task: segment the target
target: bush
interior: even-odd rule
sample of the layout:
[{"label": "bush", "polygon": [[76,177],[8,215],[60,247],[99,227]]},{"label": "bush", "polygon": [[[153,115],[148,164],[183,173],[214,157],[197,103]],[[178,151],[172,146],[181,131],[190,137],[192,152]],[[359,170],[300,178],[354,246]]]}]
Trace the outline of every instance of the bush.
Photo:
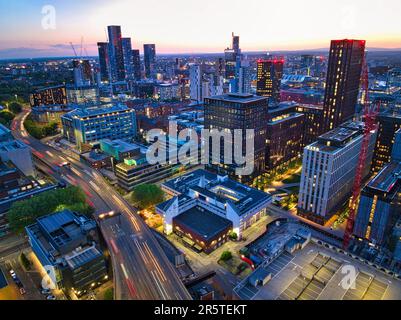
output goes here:
[{"label": "bush", "polygon": [[238,238],[238,236],[236,232],[232,231],[231,233],[230,231],[229,238],[232,240],[237,240]]},{"label": "bush", "polygon": [[50,123],[47,125],[43,126],[39,125],[32,120],[32,119],[28,117],[25,121],[24,124],[25,128],[31,136],[37,139],[41,139],[45,137],[50,136],[57,134],[58,128],[58,127],[57,123]]},{"label": "bush", "polygon": [[22,110],[22,105],[16,102],[13,102],[8,105],[8,110],[14,114],[19,114]]},{"label": "bush", "polygon": [[131,198],[132,202],[136,205],[141,209],[146,209],[152,206],[164,201],[164,193],[161,188],[156,185],[152,184],[143,184],[136,187],[133,191]]},{"label": "bush", "polygon": [[113,288],[108,288],[104,293],[104,300],[113,300],[114,298],[114,292]]},{"label": "bush", "polygon": [[10,126],[11,123],[15,116],[14,114],[6,110],[4,110],[0,112],[0,120],[3,125]]},{"label": "bush", "polygon": [[227,261],[231,259],[232,258],[232,254],[231,252],[227,250],[228,251],[224,251],[221,255],[220,260],[223,261]]}]

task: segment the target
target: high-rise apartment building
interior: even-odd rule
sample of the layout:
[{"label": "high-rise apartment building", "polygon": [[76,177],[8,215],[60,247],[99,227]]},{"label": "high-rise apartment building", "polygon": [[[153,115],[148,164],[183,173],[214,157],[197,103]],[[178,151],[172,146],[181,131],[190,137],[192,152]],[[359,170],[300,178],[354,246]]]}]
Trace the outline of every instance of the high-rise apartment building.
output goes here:
[{"label": "high-rise apartment building", "polygon": [[200,65],[196,64],[193,64],[189,66],[190,87],[190,98],[192,102],[199,103],[203,101],[202,94],[202,74]]},{"label": "high-rise apartment building", "polygon": [[155,44],[144,44],[144,58],[145,76],[146,78],[150,78],[155,75],[154,74],[155,70],[156,54],[156,49]]},{"label": "high-rise apartment building", "polygon": [[[363,141],[364,125],[362,122],[353,122],[349,121],[334,129],[320,136],[316,142],[305,147],[303,157],[303,162],[298,205],[298,215],[323,225],[339,210],[340,210],[349,198],[355,178],[355,174]],[[375,131],[370,138],[365,166],[363,172],[363,178],[368,176],[377,133]]]},{"label": "high-rise apartment building", "polygon": [[121,26],[108,26],[109,48],[109,57],[110,73],[112,82],[124,81],[125,79],[124,51],[123,49],[121,31]]},{"label": "high-rise apartment building", "polygon": [[123,57],[124,59],[124,67],[125,75],[126,79],[132,79],[133,77],[133,62],[132,49],[131,38],[122,38]]},{"label": "high-rise apartment building", "polygon": [[281,81],[283,74],[284,59],[260,59],[257,63],[257,95],[266,97],[271,98],[275,101],[279,102],[280,98],[280,93]]},{"label": "high-rise apartment building", "polygon": [[364,58],[365,45],[365,41],[359,40],[351,40],[345,39],[343,40],[335,40],[331,41],[325,92],[324,105],[324,132],[330,131],[346,121],[352,119],[354,115],[359,93],[360,80]]},{"label": "high-rise apartment building", "polygon": [[132,50],[133,68],[133,74],[134,80],[139,81],[141,78],[141,65],[140,56],[140,52],[138,49],[134,49],[135,50]]},{"label": "high-rise apartment building", "polygon": [[97,42],[99,59],[100,73],[100,77],[101,81],[109,81],[109,60],[108,43],[106,42]]}]

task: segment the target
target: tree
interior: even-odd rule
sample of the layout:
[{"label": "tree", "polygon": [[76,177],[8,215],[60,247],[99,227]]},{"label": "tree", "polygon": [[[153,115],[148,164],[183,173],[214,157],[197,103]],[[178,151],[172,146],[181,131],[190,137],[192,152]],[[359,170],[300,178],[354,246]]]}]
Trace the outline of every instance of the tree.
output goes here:
[{"label": "tree", "polygon": [[14,114],[6,110],[2,111],[1,110],[0,115],[1,123],[7,126],[9,126],[14,118],[15,116]]},{"label": "tree", "polygon": [[20,257],[20,261],[23,266],[25,269],[26,270],[30,270],[32,265],[32,262],[28,259],[24,253],[25,252],[21,252]]},{"label": "tree", "polygon": [[232,231],[229,233],[229,238],[232,240],[237,240],[238,238],[238,234],[236,232]]},{"label": "tree", "polygon": [[143,184],[136,187],[133,191],[131,198],[132,202],[136,204],[140,209],[146,209],[164,201],[164,193],[161,188],[156,185],[152,184]]},{"label": "tree", "polygon": [[14,114],[19,114],[22,110],[22,105],[20,103],[16,102],[11,102],[8,106],[8,110]]},{"label": "tree", "polygon": [[104,295],[104,300],[113,300],[114,298],[114,292],[113,288],[107,288],[109,289],[105,290]]},{"label": "tree", "polygon": [[228,250],[224,251],[221,255],[220,260],[223,261],[227,261],[231,259],[232,257],[232,253],[229,251]]},{"label": "tree", "polygon": [[16,233],[19,234],[23,232],[25,227],[35,222],[37,218],[58,211],[65,209],[69,209],[84,214],[89,214],[94,210],[86,202],[86,197],[83,191],[78,187],[74,186],[70,186],[63,189],[58,189],[45,192],[26,200],[14,202],[7,214],[7,218],[11,230]]}]

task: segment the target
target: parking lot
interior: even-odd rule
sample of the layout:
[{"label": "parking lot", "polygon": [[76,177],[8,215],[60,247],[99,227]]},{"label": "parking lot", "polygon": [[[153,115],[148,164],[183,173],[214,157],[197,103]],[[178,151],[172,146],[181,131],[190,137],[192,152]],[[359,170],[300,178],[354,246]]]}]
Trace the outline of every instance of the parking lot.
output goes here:
[{"label": "parking lot", "polygon": [[[284,252],[279,256],[277,258],[264,268],[267,272],[267,273],[271,273],[272,277],[272,279],[284,269],[291,261],[294,257],[290,254],[286,252]],[[255,287],[248,283],[242,288],[242,289],[238,291],[238,295],[244,300],[250,300],[257,294],[260,289]]]},{"label": "parking lot", "polygon": [[[386,300],[401,299],[401,282],[390,275],[388,275],[358,260],[318,245],[312,242],[303,249],[293,253],[292,258],[285,266],[281,265],[281,270],[267,283],[257,289],[253,288],[249,285],[245,288],[253,290],[249,294],[247,299],[253,295],[252,299],[259,300],[344,300]],[[343,287],[342,283],[345,275],[345,266],[351,266],[355,268],[357,275],[354,288]],[[272,268],[275,268],[275,264],[271,264]]]},{"label": "parking lot", "polygon": [[322,292],[335,273],[341,265],[341,263],[326,256],[318,253],[312,261],[304,267],[300,274],[283,292],[277,299],[280,300],[316,300]]}]

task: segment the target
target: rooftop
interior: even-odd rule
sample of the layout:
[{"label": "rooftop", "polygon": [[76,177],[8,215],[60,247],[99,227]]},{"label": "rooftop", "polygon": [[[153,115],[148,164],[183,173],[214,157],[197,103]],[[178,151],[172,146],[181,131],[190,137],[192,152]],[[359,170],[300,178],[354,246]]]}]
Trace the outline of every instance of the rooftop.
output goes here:
[{"label": "rooftop", "polygon": [[173,218],[173,222],[183,225],[195,233],[199,234],[206,242],[212,239],[221,232],[228,228],[232,227],[232,222],[215,214],[203,209],[199,207],[194,207]]},{"label": "rooftop", "polygon": [[248,94],[228,93],[230,94],[226,94],[214,96],[206,99],[214,100],[218,100],[235,103],[248,103],[266,101],[267,104],[267,98],[250,94],[249,94]]},{"label": "rooftop", "polygon": [[392,190],[396,185],[399,180],[401,184],[401,163],[397,162],[392,162],[387,165],[369,182],[367,186],[368,188],[387,193],[392,191]]},{"label": "rooftop", "polygon": [[130,110],[127,106],[120,104],[115,105],[113,104],[108,104],[106,105],[105,105],[93,107],[82,109],[76,109],[64,115],[64,117],[71,118],[79,118],[84,119],[108,114],[128,111]]}]

